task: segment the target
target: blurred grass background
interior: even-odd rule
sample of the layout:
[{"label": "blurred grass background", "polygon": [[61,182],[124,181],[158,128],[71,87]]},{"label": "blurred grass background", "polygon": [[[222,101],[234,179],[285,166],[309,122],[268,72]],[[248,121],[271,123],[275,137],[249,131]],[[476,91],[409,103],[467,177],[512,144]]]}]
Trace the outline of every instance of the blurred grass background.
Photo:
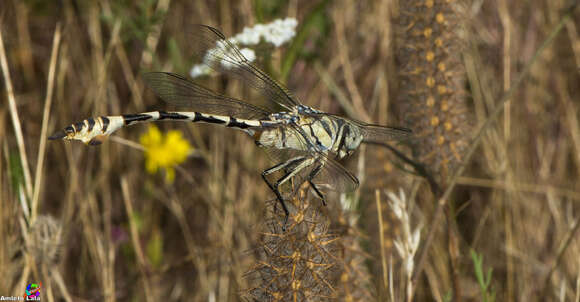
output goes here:
[{"label": "blurred grass background", "polygon": [[[144,87],[139,74],[153,69],[187,74],[193,63],[182,48],[186,24],[199,23],[219,27],[228,37],[249,26],[291,16],[299,21],[296,38],[281,49],[264,51],[259,65],[290,88],[303,103],[322,110],[381,124],[411,126],[425,144],[396,147],[409,156],[421,154],[438,123],[412,93],[406,92],[400,51],[414,26],[424,26],[427,9],[443,7],[452,1],[268,1],[264,0],[218,1],[60,1],[4,0],[0,8],[0,24],[7,65],[3,66],[0,114],[0,295],[23,295],[26,283],[43,282],[43,299],[74,301],[204,301],[275,300],[275,293],[247,294],[257,281],[245,275],[263,261],[264,233],[275,232],[264,226],[270,193],[259,174],[271,164],[247,136],[211,125],[157,124],[162,130],[179,129],[195,148],[188,160],[177,168],[175,182],[167,183],[162,175],[146,174],[143,152],[138,147],[139,137],[148,130],[146,126],[126,128],[97,148],[78,143],[46,142],[46,135],[73,122],[96,116],[169,109]],[[465,144],[498,104],[505,107],[504,112],[492,125],[447,199],[446,220],[429,226],[438,198],[422,178],[409,172],[386,148],[367,146],[345,164],[362,182],[353,211],[341,212],[339,199],[329,200],[329,230],[345,247],[354,246],[363,259],[352,262],[369,281],[362,285],[366,294],[351,299],[439,301],[490,301],[494,293],[497,301],[580,301],[580,243],[578,232],[580,189],[580,125],[578,121],[580,93],[580,42],[578,35],[580,12],[576,11],[530,69],[528,76],[505,105],[499,102],[573,2],[558,0],[458,2],[458,7],[445,13],[454,15],[451,51],[459,58],[463,86],[460,101],[471,119],[459,119]],[[398,192],[401,188],[407,195],[413,228],[422,226],[421,247],[428,232],[435,236],[410,294],[404,265],[393,244],[404,232],[387,202],[386,190]],[[217,76],[200,81],[204,85],[238,98],[251,99],[257,95],[235,81]],[[414,124],[407,125],[409,111],[420,112]],[[332,284],[336,293],[349,287],[344,283]],[[349,301],[348,293],[336,299]],[[308,300],[326,300],[322,295]],[[8,70],[12,89],[8,89]]]}]

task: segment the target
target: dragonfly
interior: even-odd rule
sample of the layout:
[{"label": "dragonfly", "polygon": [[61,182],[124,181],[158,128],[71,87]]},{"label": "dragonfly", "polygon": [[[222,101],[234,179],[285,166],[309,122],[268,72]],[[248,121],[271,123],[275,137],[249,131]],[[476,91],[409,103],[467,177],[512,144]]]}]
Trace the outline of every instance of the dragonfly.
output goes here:
[{"label": "dragonfly", "polygon": [[188,107],[191,111],[158,111],[91,118],[70,125],[52,135],[49,139],[79,140],[89,145],[99,145],[107,137],[120,128],[140,123],[158,121],[177,121],[210,123],[240,130],[252,137],[257,145],[263,148],[276,164],[260,173],[263,179],[284,211],[284,230],[288,221],[289,211],[284,198],[296,193],[293,189],[307,183],[326,206],[326,191],[353,192],[359,185],[358,179],[337,161],[353,154],[362,143],[395,141],[409,138],[412,133],[411,129],[370,124],[321,111],[304,105],[283,86],[249,61],[235,44],[229,41],[218,29],[204,25],[196,25],[195,30],[190,33],[191,46],[195,54],[203,59],[203,64],[217,72],[241,79],[243,83],[257,90],[267,100],[262,104],[253,104],[218,93],[193,82],[178,74],[166,72],[151,72],[143,74],[144,82],[159,98],[172,105]]}]

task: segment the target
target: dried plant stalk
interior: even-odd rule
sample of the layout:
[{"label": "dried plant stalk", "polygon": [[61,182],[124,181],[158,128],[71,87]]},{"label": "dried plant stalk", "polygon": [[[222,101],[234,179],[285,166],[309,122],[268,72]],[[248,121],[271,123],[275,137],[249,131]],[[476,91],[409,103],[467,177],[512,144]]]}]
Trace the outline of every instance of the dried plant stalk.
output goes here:
[{"label": "dried plant stalk", "polygon": [[410,0],[401,1],[398,22],[396,58],[399,71],[398,77],[399,87],[398,97],[405,123],[414,130],[416,137],[414,141],[414,156],[428,167],[431,172],[444,180],[462,160],[462,155],[468,144],[470,125],[464,90],[465,78],[463,65],[460,56],[462,45],[458,32],[461,22],[454,0]]}]

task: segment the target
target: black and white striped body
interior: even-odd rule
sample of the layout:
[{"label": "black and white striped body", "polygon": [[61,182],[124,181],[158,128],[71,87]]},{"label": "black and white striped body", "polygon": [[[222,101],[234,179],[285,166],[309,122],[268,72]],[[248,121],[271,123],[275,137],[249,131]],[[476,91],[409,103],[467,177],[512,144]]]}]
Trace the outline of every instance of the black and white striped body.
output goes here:
[{"label": "black and white striped body", "polygon": [[116,116],[103,116],[95,118],[90,118],[80,122],[71,125],[53,135],[49,139],[79,140],[90,145],[99,145],[104,139],[117,130],[123,127],[145,122],[162,121],[202,122],[222,125],[228,127],[244,130],[254,127],[261,127],[260,120],[253,120],[237,119],[233,117],[207,114],[196,112],[176,112],[155,111],[149,112]]},{"label": "black and white striped body", "polygon": [[120,128],[140,123],[159,121],[173,121],[198,122],[215,124],[244,131],[254,138],[259,146],[281,149],[289,149],[301,151],[317,151],[325,154],[329,152],[335,154],[337,158],[343,158],[357,148],[363,138],[357,128],[351,126],[345,120],[322,114],[317,116],[318,111],[305,106],[301,106],[290,113],[284,112],[270,114],[267,119],[256,120],[242,119],[229,116],[216,115],[197,112],[173,112],[157,111],[116,116],[104,116],[88,119],[71,125],[49,138],[52,139],[79,140],[90,145],[98,145],[107,137]]}]

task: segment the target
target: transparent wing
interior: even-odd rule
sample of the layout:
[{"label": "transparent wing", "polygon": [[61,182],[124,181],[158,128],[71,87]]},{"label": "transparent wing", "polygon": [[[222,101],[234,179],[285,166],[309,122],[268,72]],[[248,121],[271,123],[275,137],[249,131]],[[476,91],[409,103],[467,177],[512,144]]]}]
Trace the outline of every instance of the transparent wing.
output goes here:
[{"label": "transparent wing", "polygon": [[299,156],[310,156],[309,152],[304,151],[300,151],[291,149],[279,149],[272,147],[268,147],[260,146],[265,152],[270,161],[277,164]]},{"label": "transparent wing", "polygon": [[320,172],[311,180],[320,189],[324,189],[333,191],[346,193],[354,191],[359,187],[359,180],[351,172],[347,170],[339,163],[325,155],[324,158],[324,165]]},{"label": "transparent wing", "polygon": [[393,127],[377,125],[369,124],[358,124],[361,130],[363,137],[363,142],[381,142],[397,140],[402,140],[410,138],[412,135],[412,130],[407,128],[399,127]]},{"label": "transparent wing", "polygon": [[204,113],[231,116],[246,119],[253,119],[262,118],[268,116],[269,112],[264,109],[233,98],[218,94],[204,87],[194,83],[179,75],[171,73],[159,72],[151,72],[143,75],[144,80],[148,87],[152,89],[156,95],[168,103],[189,108],[195,111]]},{"label": "transparent wing", "polygon": [[[326,154],[313,148],[311,143],[301,135],[297,125],[292,125],[286,129],[287,136],[294,135],[299,138],[302,145],[302,150],[286,149],[280,149],[269,147],[263,148],[270,159],[277,163],[281,163],[294,158],[301,157],[305,157],[314,161],[311,165],[297,172],[293,179],[296,188],[307,181],[311,181],[320,189],[341,192],[351,192],[357,189],[359,183],[357,178],[340,164]],[[296,166],[290,166],[284,172],[286,173],[291,172]],[[319,170],[313,175],[314,170]],[[278,179],[271,179],[275,181]]]},{"label": "transparent wing", "polygon": [[186,40],[188,45],[199,58],[203,59],[203,63],[215,71],[240,78],[248,85],[262,93],[269,101],[268,108],[275,112],[280,111],[276,106],[280,106],[290,111],[295,106],[300,105],[291,95],[289,91],[251,63],[248,59],[243,56],[239,49],[235,45],[228,41],[224,35],[218,30],[212,27],[204,25],[195,25]]},{"label": "transparent wing", "polygon": [[[373,124],[369,124],[356,120],[342,117],[330,114],[328,114],[335,118],[342,119],[347,122],[355,125],[359,127],[364,138],[362,142],[381,142],[397,140],[402,140],[410,138],[412,135],[412,130],[407,128],[401,127],[397,127],[385,126]],[[320,114],[326,114],[325,112]]]}]

